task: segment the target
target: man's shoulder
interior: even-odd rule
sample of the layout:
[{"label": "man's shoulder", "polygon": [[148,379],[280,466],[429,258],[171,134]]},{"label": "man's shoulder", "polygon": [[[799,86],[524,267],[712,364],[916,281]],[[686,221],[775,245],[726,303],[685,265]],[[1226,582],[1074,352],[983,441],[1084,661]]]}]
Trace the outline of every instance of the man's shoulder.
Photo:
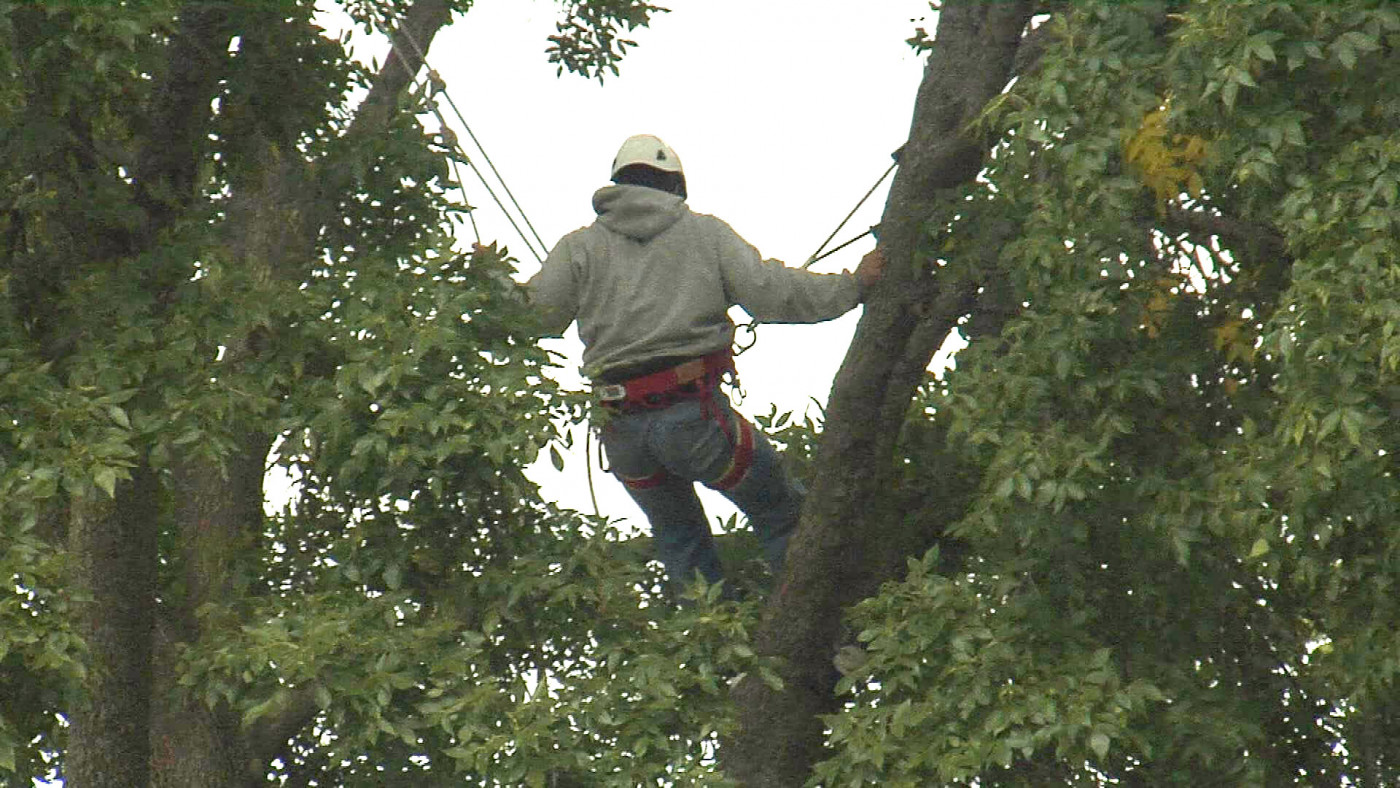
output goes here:
[{"label": "man's shoulder", "polygon": [[596,221],[587,225],[579,227],[565,234],[560,241],[577,240],[589,236],[589,234],[604,228]]},{"label": "man's shoulder", "polygon": [[686,223],[696,232],[708,234],[721,234],[728,235],[736,233],[727,222],[715,215],[697,212],[688,208],[679,223]]},{"label": "man's shoulder", "polygon": [[588,239],[604,229],[596,222],[588,225],[577,228],[563,235],[556,244],[554,248],[555,252],[568,250],[584,246],[588,243]]}]

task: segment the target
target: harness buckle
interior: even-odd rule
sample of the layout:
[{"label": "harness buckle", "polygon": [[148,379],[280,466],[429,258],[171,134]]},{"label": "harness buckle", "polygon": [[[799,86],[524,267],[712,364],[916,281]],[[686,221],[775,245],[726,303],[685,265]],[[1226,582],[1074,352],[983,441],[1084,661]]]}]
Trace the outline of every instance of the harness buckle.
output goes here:
[{"label": "harness buckle", "polygon": [[613,403],[620,402],[626,399],[627,395],[627,391],[625,386],[620,384],[607,384],[594,388],[600,401],[604,403]]}]

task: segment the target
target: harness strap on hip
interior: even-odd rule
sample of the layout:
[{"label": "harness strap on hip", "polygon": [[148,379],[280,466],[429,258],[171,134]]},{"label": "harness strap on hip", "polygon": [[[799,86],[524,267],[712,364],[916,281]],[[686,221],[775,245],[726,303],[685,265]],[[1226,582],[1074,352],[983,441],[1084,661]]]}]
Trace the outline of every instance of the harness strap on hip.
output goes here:
[{"label": "harness strap on hip", "polygon": [[677,366],[615,384],[598,386],[597,390],[603,405],[627,411],[657,409],[667,407],[681,400],[706,398],[713,387],[734,370],[733,357],[729,350],[725,350],[693,359]]}]

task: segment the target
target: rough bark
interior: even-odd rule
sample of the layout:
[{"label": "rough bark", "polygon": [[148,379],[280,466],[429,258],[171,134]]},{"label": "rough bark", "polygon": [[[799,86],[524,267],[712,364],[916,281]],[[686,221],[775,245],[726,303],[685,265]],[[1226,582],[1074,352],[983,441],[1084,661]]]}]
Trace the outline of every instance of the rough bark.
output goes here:
[{"label": "rough bark", "polygon": [[923,371],[945,334],[968,309],[973,292],[942,286],[920,270],[915,255],[926,223],[951,206],[940,204],[939,196],[977,176],[989,144],[968,126],[1005,86],[1032,10],[1031,2],[947,2],[939,14],[936,39],[916,101],[910,135],[881,220],[881,245],[890,264],[886,276],[873,291],[831,392],[813,488],[805,504],[801,524],[791,546],[783,585],[770,604],[757,640],[762,651],[782,658],[784,688],[778,692],[755,680],[744,681],[736,691],[742,730],[723,748],[726,772],[747,788],[790,788],[804,784],[822,752],[823,726],[819,715],[832,711],[836,672],[830,660],[840,643],[842,611],[891,577],[896,565],[885,552],[890,535],[867,516],[889,471],[898,432]]},{"label": "rough bark", "polygon": [[148,468],[137,468],[132,481],[119,486],[113,500],[100,493],[73,502],[69,530],[73,558],[72,591],[77,611],[77,628],[87,644],[84,690],[75,700],[70,712],[71,732],[64,772],[65,783],[74,788],[146,788],[150,785],[148,731],[152,677],[152,640],[155,618],[158,480]]},{"label": "rough bark", "polygon": [[151,752],[150,787],[155,788],[195,788],[202,786],[221,788],[249,788],[266,782],[254,770],[236,712],[223,702],[210,709],[199,698],[187,698],[185,689],[178,686],[176,673],[169,669],[176,654],[178,639],[167,621],[165,626],[159,626],[154,657],[156,661],[151,719],[148,733]]},{"label": "rough bark", "polygon": [[203,605],[247,592],[239,587],[236,562],[257,545],[262,521],[262,483],[271,439],[252,431],[244,439],[241,451],[221,464],[189,457],[174,464],[171,485],[178,493],[174,514],[184,586],[182,596],[169,595],[158,630],[151,719],[152,785],[161,788],[195,788],[199,786],[250,786],[262,783],[266,762],[255,760],[236,711],[222,703],[210,708],[178,686],[175,662],[180,644],[194,642],[206,633],[201,631],[200,611]]}]

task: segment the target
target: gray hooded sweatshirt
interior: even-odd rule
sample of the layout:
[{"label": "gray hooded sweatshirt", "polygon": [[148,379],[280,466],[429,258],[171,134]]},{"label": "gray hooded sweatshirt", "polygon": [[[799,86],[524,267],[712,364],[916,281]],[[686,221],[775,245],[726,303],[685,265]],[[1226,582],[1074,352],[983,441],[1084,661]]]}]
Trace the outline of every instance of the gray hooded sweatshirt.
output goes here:
[{"label": "gray hooded sweatshirt", "polygon": [[625,370],[649,371],[660,363],[707,355],[731,346],[736,328],[726,312],[735,303],[760,322],[815,323],[841,316],[861,302],[859,288],[852,274],[816,274],[760,258],[758,251],[718,218],[692,212],[681,197],[659,190],[624,184],[601,188],[592,198],[598,220],[563,237],[527,285],[531,302],[541,309],[547,333],[559,336],[576,318],[584,345],[583,372],[589,378],[613,381]]}]

